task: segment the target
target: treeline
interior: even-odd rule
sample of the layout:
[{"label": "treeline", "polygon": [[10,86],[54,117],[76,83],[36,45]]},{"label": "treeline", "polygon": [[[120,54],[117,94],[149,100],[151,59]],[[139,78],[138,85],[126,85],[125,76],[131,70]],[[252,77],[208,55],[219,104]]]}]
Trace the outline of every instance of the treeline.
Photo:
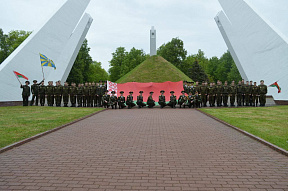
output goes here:
[{"label": "treeline", "polygon": [[[230,53],[228,51],[219,58],[217,57],[207,58],[202,50],[199,50],[197,54],[187,55],[187,50],[184,49],[184,43],[181,39],[177,38],[173,38],[170,42],[161,45],[157,51],[157,55],[161,56],[174,65],[194,81],[216,81],[218,80],[232,82],[233,80],[237,81],[241,80],[241,76]],[[128,53],[124,47],[118,47],[112,55],[112,59],[110,62],[110,67],[109,72],[111,81],[116,81],[140,64],[150,55],[146,55],[144,51],[133,48]]]},{"label": "treeline", "polygon": [[[69,83],[73,82],[77,83],[92,82],[97,82],[100,80],[108,80],[108,73],[102,68],[101,63],[93,60],[89,53],[90,49],[88,45],[88,40],[87,42],[86,38],[81,47],[73,66],[67,80]],[[0,64],[27,38],[32,32],[20,30],[21,31],[15,30],[11,31],[7,34],[4,34],[3,30],[0,27]],[[55,63],[55,64],[57,68],[57,63]],[[39,63],[40,65],[40,58]]]}]

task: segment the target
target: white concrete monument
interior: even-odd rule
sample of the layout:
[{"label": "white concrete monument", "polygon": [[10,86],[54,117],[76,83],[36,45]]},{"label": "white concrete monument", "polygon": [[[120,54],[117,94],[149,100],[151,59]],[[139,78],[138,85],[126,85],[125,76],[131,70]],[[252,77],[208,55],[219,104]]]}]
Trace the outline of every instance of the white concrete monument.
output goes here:
[{"label": "white concrete monument", "polygon": [[260,80],[265,80],[265,84],[269,85],[277,81],[279,85],[282,89],[282,93],[278,93],[277,88],[268,88],[268,95],[272,95],[275,101],[288,101],[288,53],[288,41],[286,37],[278,31],[275,27],[262,17],[243,0],[219,0],[224,12],[222,11],[214,18],[233,58],[239,70],[242,77],[246,80],[256,81],[259,85]]},{"label": "white concrete monument", "polygon": [[156,47],[156,30],[153,25],[150,31],[150,56],[153,56],[157,54]]},{"label": "white concrete monument", "polygon": [[22,101],[20,85],[12,71],[16,71],[28,77],[30,82],[35,79],[39,82],[43,79],[39,53],[43,54],[52,60],[53,60],[56,66],[56,70],[51,67],[43,67],[45,75],[45,85],[49,79],[53,81],[61,80],[62,82],[66,80],[69,74],[81,46],[92,22],[92,18],[87,14],[83,14],[91,0],[68,0],[43,26],[36,30],[0,65],[0,102]]}]

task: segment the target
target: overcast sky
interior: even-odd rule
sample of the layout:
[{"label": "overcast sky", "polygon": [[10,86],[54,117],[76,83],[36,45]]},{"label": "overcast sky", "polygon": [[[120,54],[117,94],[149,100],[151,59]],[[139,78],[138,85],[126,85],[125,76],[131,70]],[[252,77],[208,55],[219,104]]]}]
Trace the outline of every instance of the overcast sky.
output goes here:
[{"label": "overcast sky", "polygon": [[[94,20],[90,29],[87,35],[88,42],[91,49],[90,53],[94,60],[101,62],[103,67],[108,71],[109,67],[109,62],[112,57],[111,53],[115,51],[117,47],[122,46],[129,50],[133,47],[138,49],[142,49],[149,54],[149,31],[151,26],[155,26],[157,33],[157,48],[164,43],[169,42],[173,37],[178,37],[184,41],[184,45],[189,54],[196,54],[198,49],[202,49],[209,58],[215,56],[220,57],[223,53],[227,51],[227,47],[222,37],[214,20],[214,18],[221,8],[218,0],[101,0],[91,0],[86,12],[90,14]],[[21,30],[32,31],[38,28],[46,21],[63,5],[66,0],[0,0],[0,27],[7,33],[12,30]],[[267,19],[287,37],[288,35],[288,0],[246,0],[263,16]]]}]

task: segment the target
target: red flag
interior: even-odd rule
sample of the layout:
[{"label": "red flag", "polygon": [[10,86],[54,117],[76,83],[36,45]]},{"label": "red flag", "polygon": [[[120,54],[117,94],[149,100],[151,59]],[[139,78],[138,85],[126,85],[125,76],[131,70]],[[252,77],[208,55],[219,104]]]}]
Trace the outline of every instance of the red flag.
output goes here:
[{"label": "red flag", "polygon": [[27,80],[29,79],[25,76],[15,71],[13,71],[16,76],[16,77],[21,78],[23,78]]},{"label": "red flag", "polygon": [[168,99],[170,96],[170,91],[174,91],[176,96],[178,97],[181,95],[181,91],[183,91],[183,83],[182,81],[178,82],[171,82],[157,83],[149,82],[151,83],[146,83],[130,82],[122,84],[112,83],[114,82],[107,82],[108,86],[107,87],[109,92],[114,91],[116,92],[119,97],[119,93],[120,91],[124,91],[124,96],[128,96],[130,91],[134,92],[134,97],[133,95],[134,100],[137,100],[137,94],[138,96],[140,90],[144,92],[143,94],[144,100],[145,102],[148,98],[150,92],[153,91],[154,93],[153,97],[155,101],[158,101],[158,96],[160,95],[160,91],[163,90],[165,91],[165,95]]},{"label": "red flag", "polygon": [[276,87],[278,89],[278,93],[281,93],[281,89],[277,82],[276,82],[272,84],[268,87]]}]

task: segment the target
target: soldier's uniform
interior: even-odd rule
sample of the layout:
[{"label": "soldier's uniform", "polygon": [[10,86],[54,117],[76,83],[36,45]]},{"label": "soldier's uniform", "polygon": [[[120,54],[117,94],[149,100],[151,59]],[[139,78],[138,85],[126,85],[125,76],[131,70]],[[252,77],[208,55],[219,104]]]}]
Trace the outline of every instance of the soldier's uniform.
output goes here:
[{"label": "soldier's uniform", "polygon": [[91,98],[90,96],[91,107],[97,107],[97,95],[96,97],[97,93],[96,90],[97,92],[97,87],[94,85],[92,85],[91,88]]},{"label": "soldier's uniform", "polygon": [[215,102],[214,97],[215,99],[214,95],[215,97],[215,88],[213,86],[209,86],[208,88],[208,92],[209,102],[210,107],[214,107],[215,106]]},{"label": "soldier's uniform", "polygon": [[104,85],[100,84],[98,88],[98,107],[102,107],[102,97],[104,93],[105,88]]},{"label": "soldier's uniform", "polygon": [[267,87],[267,86],[263,84],[264,85],[259,85],[259,98],[260,106],[265,106],[266,102]]},{"label": "soldier's uniform", "polygon": [[237,96],[237,106],[241,106],[242,104],[242,96],[243,92],[242,91],[243,89],[242,84],[238,84],[236,88]]},{"label": "soldier's uniform", "polygon": [[[136,102],[138,106],[138,108],[145,107],[146,105],[143,101],[143,96],[142,95],[138,95],[137,98],[137,102]],[[141,94],[144,92],[142,91],[138,92]]]},{"label": "soldier's uniform", "polygon": [[53,106],[54,102],[54,86],[53,85],[49,85],[47,86],[46,87],[47,100],[48,106]]},{"label": "soldier's uniform", "polygon": [[245,106],[245,96],[246,88],[246,84],[242,83],[242,105]]},{"label": "soldier's uniform", "polygon": [[193,96],[195,93],[194,83],[192,82],[193,83],[189,86],[188,93],[189,94],[191,92]]},{"label": "soldier's uniform", "polygon": [[182,91],[182,93],[181,91],[182,95],[180,95],[178,99],[178,103],[181,109],[182,105],[185,109],[185,107],[187,104],[187,97],[184,95],[182,94],[186,92]]},{"label": "soldier's uniform", "polygon": [[223,97],[223,101],[224,107],[227,107],[228,105],[229,89],[229,86],[228,85],[224,85],[223,88],[223,92],[222,93]]},{"label": "soldier's uniform", "polygon": [[[159,100],[158,103],[160,106],[160,108],[164,108],[167,104],[166,105],[166,100],[165,95],[160,94],[162,95],[159,96]],[[163,91],[163,90],[159,92],[161,93],[165,91]]]},{"label": "soldier's uniform", "polygon": [[237,91],[237,87],[235,85],[231,85],[229,88],[230,100],[230,104],[232,107],[235,106],[235,102]]},{"label": "soldier's uniform", "polygon": [[83,87],[79,87],[78,85],[77,90],[77,101],[78,107],[82,107],[83,101]]},{"label": "soldier's uniform", "polygon": [[250,92],[251,90],[250,94],[249,103],[251,107],[253,104],[253,93],[252,95],[253,87],[254,87],[253,84],[250,84]]},{"label": "soldier's uniform", "polygon": [[56,105],[57,107],[61,107],[61,103],[63,91],[63,86],[59,84],[60,85],[56,85],[54,88],[54,92]]},{"label": "soldier's uniform", "polygon": [[195,85],[194,88],[193,92],[192,93],[194,96],[197,91],[199,95],[200,93],[200,86],[199,85]]},{"label": "soldier's uniform", "polygon": [[90,105],[90,88],[87,84],[85,87],[84,85],[83,92],[83,107],[89,107]]},{"label": "soldier's uniform", "polygon": [[245,100],[246,106],[249,106],[250,98],[250,96],[252,92],[251,86],[246,84],[245,87],[245,93],[244,91],[245,95]]},{"label": "soldier's uniform", "polygon": [[70,89],[70,97],[71,107],[76,107],[76,99],[77,91],[77,87],[73,86],[71,86]]},{"label": "soldier's uniform", "polygon": [[[126,107],[125,102],[125,97],[122,95],[121,95],[118,97],[118,101],[119,109],[122,109]],[[125,92],[121,91],[120,94],[122,94]]]},{"label": "soldier's uniform", "polygon": [[19,87],[23,89],[22,94],[23,102],[23,106],[28,106],[28,101],[30,94],[30,89],[29,85],[30,83],[28,81],[24,82],[29,84],[27,85],[22,85]]},{"label": "soldier's uniform", "polygon": [[217,107],[221,107],[222,105],[222,98],[223,86],[221,85],[217,85],[216,88],[216,95],[217,103]]},{"label": "soldier's uniform", "polygon": [[40,85],[39,88],[40,101],[40,105],[43,106],[45,105],[45,101],[46,87],[45,85]]},{"label": "soldier's uniform", "polygon": [[153,108],[155,105],[155,100],[154,102],[153,98],[151,94],[155,93],[154,92],[150,92],[150,96],[148,97],[147,102],[148,108]]},{"label": "soldier's uniform", "polygon": [[114,108],[117,109],[117,96],[113,95],[114,93],[115,95],[115,91],[110,92],[113,94],[110,96],[109,104],[112,108],[113,110]]},{"label": "soldier's uniform", "polygon": [[194,95],[193,97],[192,92],[190,92],[187,99],[187,104],[190,109],[193,105],[193,109],[194,107]]},{"label": "soldier's uniform", "polygon": [[207,99],[208,91],[209,91],[207,86],[206,85],[202,85],[200,89],[201,94],[201,98],[203,106],[206,107],[207,107]]},{"label": "soldier's uniform", "polygon": [[194,107],[199,108],[201,107],[201,96],[199,94],[195,94],[194,97]]},{"label": "soldier's uniform", "polygon": [[128,106],[128,109],[130,109],[134,107],[135,105],[134,101],[133,100],[133,96],[130,94],[133,94],[133,92],[129,92],[129,96],[128,94],[126,101],[126,105]]},{"label": "soldier's uniform", "polygon": [[[34,99],[35,101],[35,105],[38,106],[39,89],[39,85],[44,81],[41,81],[41,82],[37,84],[38,83],[36,83],[32,85],[31,86],[32,99],[30,105],[31,107],[34,103]],[[33,82],[37,82],[35,79]]]},{"label": "soldier's uniform", "polygon": [[64,107],[68,107],[69,97],[70,91],[70,87],[68,86],[63,86],[63,99]]},{"label": "soldier's uniform", "polygon": [[257,108],[258,102],[259,88],[258,86],[253,86],[252,89],[252,106],[256,106]]},{"label": "soldier's uniform", "polygon": [[102,101],[102,97],[100,101],[100,98],[101,94],[100,96],[101,92],[101,88],[99,84],[97,87],[96,85],[96,97],[97,107],[99,107],[103,104],[101,103]]},{"label": "soldier's uniform", "polygon": [[108,90],[106,90],[106,91],[104,95],[102,97],[102,101],[104,109],[105,108],[109,108],[110,103],[109,105],[110,98],[110,95],[108,94],[106,94],[107,91],[108,93]]},{"label": "soldier's uniform", "polygon": [[[168,104],[166,104],[172,108],[176,108],[177,100],[176,96],[175,95],[171,95],[170,98],[170,100]],[[169,92],[172,94],[174,94],[174,91]]]}]

